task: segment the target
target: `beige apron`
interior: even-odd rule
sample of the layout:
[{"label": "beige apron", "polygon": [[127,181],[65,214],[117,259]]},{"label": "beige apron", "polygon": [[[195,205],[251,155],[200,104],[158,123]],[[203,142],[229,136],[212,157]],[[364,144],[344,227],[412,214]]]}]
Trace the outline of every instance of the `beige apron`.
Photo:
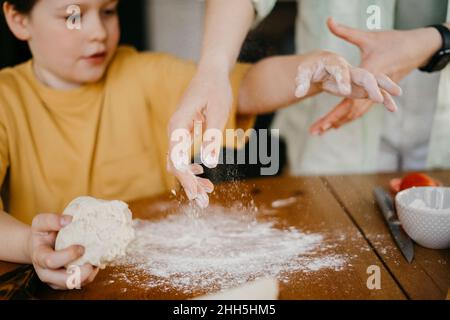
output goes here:
[{"label": "beige apron", "polygon": [[[434,168],[446,169],[450,168],[450,65],[449,65],[441,72],[437,106],[435,114],[429,149],[427,165],[429,169]],[[450,21],[450,3],[447,12],[447,21]]]}]

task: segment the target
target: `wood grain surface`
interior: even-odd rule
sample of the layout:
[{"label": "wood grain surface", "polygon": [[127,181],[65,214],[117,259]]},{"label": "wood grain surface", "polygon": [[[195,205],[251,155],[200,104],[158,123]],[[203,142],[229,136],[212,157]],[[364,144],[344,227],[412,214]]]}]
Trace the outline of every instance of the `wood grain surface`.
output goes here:
[{"label": "wood grain surface", "polygon": [[[313,272],[298,272],[290,274],[288,282],[280,282],[280,299],[445,299],[450,285],[450,250],[431,250],[415,245],[416,255],[412,264],[408,264],[398,250],[393,241],[372,196],[372,189],[379,185],[387,187],[391,175],[365,175],[359,176],[314,177],[290,177],[272,178],[222,184],[217,187],[212,199],[212,205],[231,207],[237,203],[249,204],[252,200],[258,209],[256,219],[260,221],[276,221],[275,226],[280,229],[295,228],[306,233],[321,233],[326,241],[333,244],[333,253],[346,257],[346,265],[339,270],[323,269]],[[55,291],[42,284],[35,297],[39,299],[184,299],[196,297],[206,293],[203,289],[193,288],[193,292],[188,294],[169,287],[148,287],[136,284],[144,284],[149,281],[149,275],[119,267],[109,267],[100,272],[95,281],[81,290],[67,291]],[[154,220],[164,219],[169,214],[183,214],[183,205],[185,201],[172,195],[163,195],[156,197],[134,201],[129,204],[135,218]],[[381,289],[371,289],[367,288],[368,271],[369,266],[378,266],[381,277]],[[450,172],[437,172],[432,175],[450,186]],[[291,199],[291,204],[276,208],[271,205],[275,200]],[[114,275],[118,273],[127,274],[134,279],[133,283],[118,280]],[[15,265],[0,262],[0,274],[13,269]]]}]

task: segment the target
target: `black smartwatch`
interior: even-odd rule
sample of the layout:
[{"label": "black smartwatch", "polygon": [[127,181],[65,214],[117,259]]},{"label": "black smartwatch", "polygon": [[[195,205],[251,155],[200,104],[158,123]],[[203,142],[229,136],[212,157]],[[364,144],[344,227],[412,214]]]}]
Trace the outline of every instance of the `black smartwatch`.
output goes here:
[{"label": "black smartwatch", "polygon": [[429,72],[429,73],[443,70],[447,65],[450,61],[450,30],[443,25],[432,25],[432,27],[438,30],[443,40],[443,44],[441,48],[430,60],[428,64],[418,69],[424,72]]}]

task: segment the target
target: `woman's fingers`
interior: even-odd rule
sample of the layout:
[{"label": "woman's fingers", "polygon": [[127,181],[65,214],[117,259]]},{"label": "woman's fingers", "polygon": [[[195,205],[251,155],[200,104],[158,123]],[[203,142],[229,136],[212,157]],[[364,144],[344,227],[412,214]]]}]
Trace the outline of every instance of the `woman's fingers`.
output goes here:
[{"label": "woman's fingers", "polygon": [[[206,111],[206,129],[201,151],[202,161],[206,167],[211,168],[217,167],[219,161],[220,149],[222,142],[222,133],[226,126],[231,111],[230,107],[232,102],[228,103],[228,95],[226,102],[216,101],[209,101]],[[229,97],[233,96],[230,92]]]},{"label": "woman's fingers", "polygon": [[209,204],[209,197],[205,191],[203,190],[199,190],[195,199],[195,201],[198,206],[199,207],[203,209],[207,208]]},{"label": "woman's fingers", "polygon": [[190,169],[193,174],[196,175],[200,175],[204,173],[204,170],[202,166],[198,164],[192,164],[191,166],[190,164]]},{"label": "woman's fingers", "polygon": [[372,100],[355,100],[346,98],[342,101],[330,112],[326,115],[317,121],[312,125],[310,129],[310,133],[314,135],[321,135],[327,131],[331,129],[337,129],[345,124],[355,120],[364,115],[370,109],[373,104]]},{"label": "woman's fingers", "polygon": [[203,189],[206,193],[212,193],[214,190],[214,186],[212,182],[208,179],[200,178],[198,176],[197,180],[199,184]]},{"label": "woman's fingers", "polygon": [[369,33],[353,28],[343,25],[336,23],[334,19],[330,17],[327,21],[328,28],[334,35],[355,45],[362,48],[366,41]]},{"label": "woman's fingers", "polygon": [[176,172],[175,174],[178,180],[182,186],[189,200],[192,200],[196,198],[197,194],[197,184],[196,177],[192,172],[188,171],[189,172]]},{"label": "woman's fingers", "polygon": [[210,180],[202,178],[196,177],[198,185],[197,186],[197,195],[195,199],[196,204],[201,208],[203,209],[208,207],[209,203],[209,198],[208,193],[212,193],[214,190],[214,186]]},{"label": "woman's fingers", "polygon": [[186,194],[189,200],[194,200],[200,208],[206,208],[209,204],[209,198],[207,193],[212,193],[214,189],[214,186],[210,180],[195,176],[203,173],[203,168],[198,164],[191,164],[188,171],[180,171],[174,170],[172,171],[175,175],[180,183]]},{"label": "woman's fingers", "polygon": [[323,133],[333,127],[333,124],[340,120],[343,116],[347,115],[352,106],[353,100],[347,98],[342,101],[331,111],[326,115],[314,123],[310,128],[310,133],[314,135],[318,135]]},{"label": "woman's fingers", "polygon": [[363,99],[365,100],[354,100],[351,108],[347,114],[338,119],[333,123],[333,127],[334,129],[338,129],[344,125],[357,119],[363,115],[372,107],[373,103],[371,100]]}]

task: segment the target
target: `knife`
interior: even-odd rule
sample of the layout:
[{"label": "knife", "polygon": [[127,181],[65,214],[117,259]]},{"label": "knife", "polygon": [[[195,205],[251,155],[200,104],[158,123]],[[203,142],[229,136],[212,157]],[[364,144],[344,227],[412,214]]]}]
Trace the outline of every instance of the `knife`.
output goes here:
[{"label": "knife", "polygon": [[399,220],[398,220],[394,205],[394,201],[390,194],[380,187],[376,187],[373,191],[376,201],[383,214],[383,216],[388,226],[392,236],[403,255],[410,264],[414,257],[414,247],[413,243],[411,239],[405,232],[402,228]]}]

